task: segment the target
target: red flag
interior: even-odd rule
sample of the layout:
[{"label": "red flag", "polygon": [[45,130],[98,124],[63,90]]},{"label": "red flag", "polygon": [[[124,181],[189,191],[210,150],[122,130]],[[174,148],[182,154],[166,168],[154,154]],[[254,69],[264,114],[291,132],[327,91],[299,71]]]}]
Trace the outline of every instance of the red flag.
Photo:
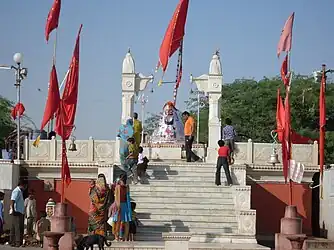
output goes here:
[{"label": "red flag", "polygon": [[276,131],[278,135],[278,139],[281,143],[283,139],[284,128],[285,122],[285,110],[283,104],[282,99],[280,95],[280,90],[278,87],[277,94],[277,104],[276,117],[277,129]]},{"label": "red flag", "polygon": [[320,128],[324,128],[326,124],[326,109],[325,92],[325,87],[326,83],[325,74],[324,72],[322,77],[320,89],[319,108],[319,124]]},{"label": "red flag", "polygon": [[48,14],[47,20],[45,28],[45,38],[48,43],[50,33],[55,29],[58,28],[60,11],[61,7],[61,0],[54,0],[54,2]]},{"label": "red flag", "polygon": [[287,54],[282,64],[281,69],[281,77],[283,82],[285,86],[289,86],[290,80],[290,78],[288,74],[289,73],[288,70],[288,54]]},{"label": "red flag", "polygon": [[187,15],[189,0],[180,0],[180,1],[175,11],[167,29],[163,40],[160,48],[158,68],[161,64],[163,72],[165,72],[167,68],[169,59],[175,52],[180,46],[184,36],[185,32],[185,26]]},{"label": "red flag", "polygon": [[67,157],[66,148],[66,141],[64,140],[62,140],[62,166],[61,177],[63,182],[66,183],[67,187],[68,187],[71,182],[71,178],[69,166]]},{"label": "red flag", "polygon": [[[280,91],[278,88],[277,97],[277,102],[276,121],[277,127],[276,131],[278,135],[278,138],[279,142],[283,143],[284,136],[285,116],[285,109],[283,105],[282,99],[280,95]],[[317,140],[311,138],[300,135],[291,128],[291,143],[294,144],[308,144],[313,142]]]},{"label": "red flag", "polygon": [[[321,177],[321,181],[323,178],[323,173],[324,161],[325,139],[325,135],[326,115],[326,106],[325,93],[326,81],[325,68],[323,68],[323,72],[322,77],[320,89],[319,104],[319,126],[320,130],[319,143],[319,161]],[[322,189],[321,191],[321,198],[322,196]]]},{"label": "red flag", "polygon": [[283,51],[287,52],[291,50],[292,42],[292,33],[294,18],[294,11],[289,17],[286,22],[282,31],[278,45],[277,52],[278,57],[279,57],[281,52]]},{"label": "red flag", "polygon": [[285,108],[284,137],[282,143],[282,153],[283,169],[284,179],[285,177],[285,182],[287,181],[289,168],[289,162],[291,158],[291,119],[290,121],[291,116],[290,112],[289,93],[287,89],[284,105],[285,103]]},{"label": "red flag", "polygon": [[[79,52],[80,36],[82,25],[81,25],[77,36],[76,41],[75,47],[72,58],[68,75],[66,81],[62,97],[62,103],[61,101],[62,108],[60,109],[62,113],[63,125],[60,118],[60,114],[57,114],[56,131],[65,140],[69,139],[71,133],[74,126],[74,122],[76,113],[78,95],[79,73]],[[63,126],[63,129],[60,127]]]},{"label": "red flag", "polygon": [[58,111],[60,104],[60,96],[58,82],[56,68],[53,64],[52,69],[50,75],[48,94],[47,100],[44,112],[43,119],[41,123],[41,130],[43,129],[48,122],[52,119],[54,114]]},{"label": "red flag", "polygon": [[22,103],[18,103],[12,108],[11,113],[11,115],[14,120],[16,119],[18,114],[19,114],[20,117],[24,114],[25,110],[25,108],[23,104]]}]

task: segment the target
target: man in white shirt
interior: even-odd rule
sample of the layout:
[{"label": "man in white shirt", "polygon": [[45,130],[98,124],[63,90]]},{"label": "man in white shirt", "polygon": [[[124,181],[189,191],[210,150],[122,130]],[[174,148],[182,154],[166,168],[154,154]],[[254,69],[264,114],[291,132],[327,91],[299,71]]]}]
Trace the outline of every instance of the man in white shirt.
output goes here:
[{"label": "man in white shirt", "polygon": [[25,208],[24,203],[23,192],[26,187],[26,182],[22,179],[21,179],[18,184],[18,185],[12,192],[11,196],[10,213],[12,216],[12,222],[10,236],[10,243],[12,246],[19,247],[23,245],[24,222],[24,216]]},{"label": "man in white shirt", "polygon": [[32,237],[34,232],[33,233],[35,223],[36,221],[37,214],[36,209],[36,200],[34,196],[34,190],[31,190],[30,189],[28,198],[26,198],[24,203],[25,207],[26,228],[26,233],[27,235]]}]

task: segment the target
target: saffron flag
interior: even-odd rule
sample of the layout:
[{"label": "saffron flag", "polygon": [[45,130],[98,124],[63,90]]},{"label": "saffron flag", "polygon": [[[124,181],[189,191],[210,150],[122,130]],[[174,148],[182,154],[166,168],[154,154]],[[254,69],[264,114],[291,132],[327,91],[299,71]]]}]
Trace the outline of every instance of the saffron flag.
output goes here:
[{"label": "saffron flag", "polygon": [[48,15],[46,24],[45,29],[45,38],[48,43],[50,33],[55,29],[58,28],[59,20],[61,5],[61,0],[54,0],[52,7],[49,12]]},{"label": "saffron flag", "polygon": [[[282,144],[284,137],[285,115],[285,109],[280,95],[280,91],[278,88],[277,95],[277,101],[276,120],[277,127],[276,131],[278,135],[278,139]],[[294,144],[308,144],[318,140],[307,137],[301,135],[296,132],[291,128],[291,135],[290,133],[291,139],[291,143]]]},{"label": "saffron flag", "polygon": [[[319,125],[320,131],[319,150],[320,158],[319,156],[320,162],[320,166],[321,184],[323,180],[324,157],[325,135],[326,115],[326,101],[325,97],[326,77],[324,69],[323,71],[320,88],[319,105]],[[320,195],[322,199],[323,197],[323,185],[321,185],[321,190]]]},{"label": "saffron flag", "polygon": [[25,112],[25,108],[23,104],[19,102],[20,103],[18,103],[13,107],[11,111],[11,115],[14,120],[16,119],[19,114],[20,118],[24,113]]},{"label": "saffron flag", "polygon": [[[72,58],[71,62],[62,97],[61,108],[62,116],[60,120],[60,114],[57,114],[56,131],[65,140],[69,139],[70,135],[71,135],[74,124],[76,112],[78,95],[79,73],[79,53],[80,37],[82,25],[80,25]],[[61,119],[63,119],[63,123],[62,125]],[[63,128],[60,127],[63,126]]]},{"label": "saffron flag", "polygon": [[280,90],[278,87],[277,94],[277,102],[276,119],[277,129],[276,131],[278,135],[278,139],[281,143],[283,141],[283,137],[285,118],[285,110],[283,104],[282,99],[280,95]]},{"label": "saffron flag", "polygon": [[67,184],[65,185],[68,187],[71,182],[71,178],[69,166],[67,157],[66,148],[66,142],[63,138],[62,143],[62,169],[61,173],[62,181]]},{"label": "saffron flag", "polygon": [[286,97],[284,103],[285,108],[284,129],[284,137],[282,143],[282,154],[283,168],[283,172],[285,180],[285,182],[287,182],[289,167],[289,162],[291,158],[291,125],[290,116],[291,118],[290,109],[289,96],[289,92],[287,92]]},{"label": "saffron flag", "polygon": [[278,45],[277,50],[277,54],[279,58],[280,54],[280,53],[284,51],[287,52],[291,51],[292,41],[292,33],[294,18],[294,13],[295,15],[294,11],[289,17],[286,22],[282,31]]},{"label": "saffron flag", "polygon": [[166,70],[168,65],[169,59],[181,45],[185,32],[185,25],[187,17],[188,8],[189,0],[180,0],[180,1],[175,11],[166,31],[165,35],[160,48],[159,57],[158,67],[162,67],[163,72],[167,71]]},{"label": "saffron flag", "polygon": [[290,82],[290,78],[288,70],[288,54],[287,54],[282,64],[281,69],[281,77],[283,82],[285,86],[289,86]]},{"label": "saffron flag", "polygon": [[49,121],[53,118],[54,114],[58,111],[60,103],[60,95],[59,91],[57,73],[55,65],[53,65],[51,70],[49,84],[47,100],[41,125],[41,131]]},{"label": "saffron flag", "polygon": [[326,83],[325,74],[324,72],[322,78],[321,82],[320,91],[320,95],[319,102],[320,100],[319,107],[319,124],[320,128],[324,128],[326,124],[326,109],[325,92],[325,87]]}]

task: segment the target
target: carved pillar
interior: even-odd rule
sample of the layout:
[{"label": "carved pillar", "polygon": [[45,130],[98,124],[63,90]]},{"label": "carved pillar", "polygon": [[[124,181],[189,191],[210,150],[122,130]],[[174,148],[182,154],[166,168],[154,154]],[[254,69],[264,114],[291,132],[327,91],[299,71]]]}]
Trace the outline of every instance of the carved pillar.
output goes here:
[{"label": "carved pillar", "polygon": [[217,51],[213,56],[210,63],[209,74],[205,74],[200,76],[196,78],[190,78],[196,84],[199,91],[203,91],[208,95],[209,99],[209,110],[208,131],[209,135],[208,136],[207,162],[215,162],[217,155],[217,142],[221,137],[221,121],[220,123],[221,115],[221,94],[223,82],[222,68],[221,65],[219,54]]},{"label": "carved pillar", "polygon": [[128,118],[132,117],[134,112],[134,99],[138,92],[144,90],[149,82],[153,80],[153,76],[145,76],[140,73],[135,73],[135,63],[131,53],[129,48],[129,50],[125,57],[123,61],[122,74],[122,110],[121,121],[123,125]]}]

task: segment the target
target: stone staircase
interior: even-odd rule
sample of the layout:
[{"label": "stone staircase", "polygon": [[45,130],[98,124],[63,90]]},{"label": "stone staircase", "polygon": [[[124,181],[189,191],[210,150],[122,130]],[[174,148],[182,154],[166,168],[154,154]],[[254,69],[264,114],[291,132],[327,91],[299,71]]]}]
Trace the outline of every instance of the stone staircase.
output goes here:
[{"label": "stone staircase", "polygon": [[[250,209],[250,187],[245,185],[246,181],[246,167],[236,165],[232,166],[232,179],[236,185],[229,187],[222,186],[218,187],[214,185],[215,172],[216,168],[213,164],[199,163],[166,163],[159,162],[150,164],[147,172],[150,178],[136,185],[130,185],[131,197],[137,204],[136,210],[139,220],[139,224],[136,241],[162,241],[162,232],[188,232],[192,234],[190,242],[223,243],[256,243],[255,236],[255,228],[256,212]],[[114,173],[115,177],[119,176],[120,171],[117,167]],[[223,183],[224,185],[225,175],[222,171]]]}]

